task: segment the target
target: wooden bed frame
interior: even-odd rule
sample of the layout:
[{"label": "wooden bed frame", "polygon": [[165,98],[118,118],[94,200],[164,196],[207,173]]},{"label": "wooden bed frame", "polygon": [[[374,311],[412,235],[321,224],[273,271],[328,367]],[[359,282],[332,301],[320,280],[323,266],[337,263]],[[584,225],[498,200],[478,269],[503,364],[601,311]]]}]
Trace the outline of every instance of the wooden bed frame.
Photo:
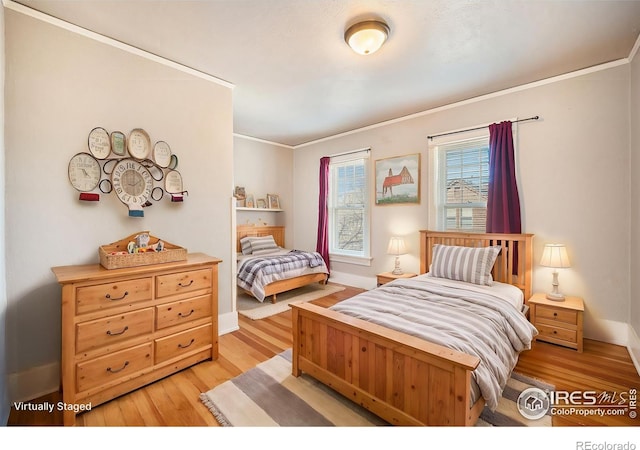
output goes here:
[{"label": "wooden bed frame", "polygon": [[[299,377],[303,371],[364,407],[393,425],[471,426],[475,424],[485,404],[482,397],[471,406],[471,374],[480,362],[479,358],[319,306],[310,303],[292,304],[293,351],[292,374]],[[531,295],[532,234],[486,234],[420,231],[421,263],[420,272],[425,274],[431,261],[431,248],[436,243],[472,247],[500,245],[502,249],[492,273],[495,280],[516,285],[523,290],[526,303]],[[518,252],[511,251],[517,246]]]},{"label": "wooden bed frame", "polygon": [[[283,280],[276,281],[266,285],[264,289],[265,293],[265,298],[271,296],[271,302],[276,304],[277,294],[292,290],[315,282],[326,284],[328,279],[327,274],[321,273],[314,273],[299,276]],[[266,226],[244,225],[237,226],[236,250],[240,255],[242,251],[240,241],[242,238],[247,236],[258,237],[272,235],[277,245],[281,247],[285,247],[285,231],[283,226]],[[251,292],[245,289],[241,289],[246,293],[253,296]]]}]

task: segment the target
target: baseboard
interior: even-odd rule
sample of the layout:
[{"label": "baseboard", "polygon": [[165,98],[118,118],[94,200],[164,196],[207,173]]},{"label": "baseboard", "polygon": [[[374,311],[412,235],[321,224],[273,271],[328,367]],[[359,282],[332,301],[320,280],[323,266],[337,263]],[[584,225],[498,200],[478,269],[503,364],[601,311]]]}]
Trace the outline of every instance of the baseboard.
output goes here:
[{"label": "baseboard", "polygon": [[218,330],[219,335],[223,335],[237,330],[239,329],[238,315],[236,311],[233,312],[222,314],[218,316]]},{"label": "baseboard", "polygon": [[628,342],[627,346],[629,353],[637,372],[640,376],[640,338],[632,326],[628,324]]},{"label": "baseboard", "polygon": [[13,373],[8,375],[8,393],[11,404],[18,402],[30,401],[58,390],[60,385],[60,362],[56,362],[32,368],[18,373]]},{"label": "baseboard", "polygon": [[621,346],[627,346],[629,342],[629,334],[628,330],[629,326],[627,323],[603,319],[592,319],[589,323],[585,323],[584,328],[584,338],[590,339]]}]

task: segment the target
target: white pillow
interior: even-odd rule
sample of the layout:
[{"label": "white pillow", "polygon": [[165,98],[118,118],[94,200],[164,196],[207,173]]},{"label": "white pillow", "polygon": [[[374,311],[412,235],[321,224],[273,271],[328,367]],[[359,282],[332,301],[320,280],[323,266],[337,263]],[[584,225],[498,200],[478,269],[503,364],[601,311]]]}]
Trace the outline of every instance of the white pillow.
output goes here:
[{"label": "white pillow", "polygon": [[491,271],[501,248],[500,246],[482,247],[476,248],[472,247],[450,246],[435,244],[432,251],[432,262],[430,272],[435,277],[467,282],[480,285],[492,285]]}]

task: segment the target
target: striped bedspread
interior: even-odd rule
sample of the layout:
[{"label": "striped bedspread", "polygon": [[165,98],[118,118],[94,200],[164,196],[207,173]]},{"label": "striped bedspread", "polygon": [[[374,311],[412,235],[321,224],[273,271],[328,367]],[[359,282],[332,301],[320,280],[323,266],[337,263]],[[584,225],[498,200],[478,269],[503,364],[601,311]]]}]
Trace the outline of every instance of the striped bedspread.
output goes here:
[{"label": "striped bedspread", "polygon": [[331,309],[419,337],[437,344],[479,357],[481,362],[472,374],[472,395],[483,395],[488,408],[495,409],[502,392],[516,363],[520,352],[529,348],[537,331],[520,311],[502,298],[491,294],[488,288],[486,293],[479,289],[469,290],[440,283],[437,278],[421,276],[411,279],[399,279],[336,304]]},{"label": "striped bedspread", "polygon": [[294,250],[273,255],[269,255],[247,258],[240,262],[238,266],[237,281],[238,286],[252,293],[260,302],[264,301],[265,296],[264,289],[267,284],[280,280],[290,278],[304,274],[318,272],[329,273],[322,257],[319,253]]}]

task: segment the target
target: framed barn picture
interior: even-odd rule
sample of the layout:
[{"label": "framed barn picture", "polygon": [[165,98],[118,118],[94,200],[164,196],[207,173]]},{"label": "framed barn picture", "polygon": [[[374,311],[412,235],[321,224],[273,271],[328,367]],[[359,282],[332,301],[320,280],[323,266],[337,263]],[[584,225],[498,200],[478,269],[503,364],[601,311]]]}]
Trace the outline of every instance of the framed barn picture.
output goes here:
[{"label": "framed barn picture", "polygon": [[420,153],[402,156],[382,159],[375,161],[375,186],[376,190],[375,201],[375,205],[410,204],[420,204]]}]

